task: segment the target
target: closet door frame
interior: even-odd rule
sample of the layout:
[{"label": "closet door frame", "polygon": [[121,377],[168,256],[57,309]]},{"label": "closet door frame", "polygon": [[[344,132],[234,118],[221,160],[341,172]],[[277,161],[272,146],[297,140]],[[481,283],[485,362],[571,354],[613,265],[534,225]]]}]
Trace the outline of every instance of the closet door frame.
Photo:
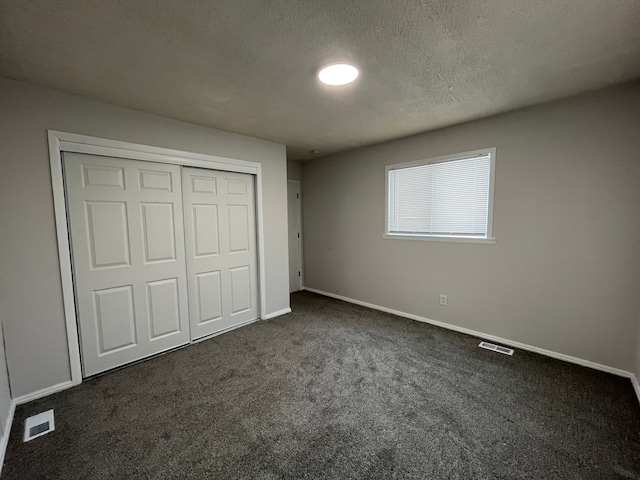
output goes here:
[{"label": "closet door frame", "polygon": [[83,383],[82,370],[72,270],[70,235],[63,175],[63,152],[92,154],[121,159],[137,160],[249,174],[254,175],[255,187],[256,230],[258,278],[259,319],[267,319],[266,308],[263,211],[262,171],[260,163],[144,145],[64,132],[48,130],[48,138],[56,230],[63,297],[63,301],[71,374],[71,381],[55,386],[57,391]]}]

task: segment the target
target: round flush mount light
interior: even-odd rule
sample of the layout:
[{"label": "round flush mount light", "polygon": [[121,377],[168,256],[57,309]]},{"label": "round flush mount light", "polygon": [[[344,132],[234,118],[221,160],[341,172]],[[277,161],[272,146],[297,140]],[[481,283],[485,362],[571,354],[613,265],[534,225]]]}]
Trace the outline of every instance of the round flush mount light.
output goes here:
[{"label": "round flush mount light", "polygon": [[353,82],[359,76],[359,71],[355,66],[348,64],[341,63],[337,64],[332,64],[324,67],[318,72],[318,77],[321,82],[325,84],[334,86],[343,85]]}]

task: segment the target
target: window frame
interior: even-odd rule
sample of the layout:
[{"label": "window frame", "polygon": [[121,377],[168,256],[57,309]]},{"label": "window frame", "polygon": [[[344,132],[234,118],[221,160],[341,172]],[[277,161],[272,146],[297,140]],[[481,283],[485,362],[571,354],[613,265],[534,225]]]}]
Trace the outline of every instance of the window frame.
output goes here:
[{"label": "window frame", "polygon": [[[388,165],[385,166],[385,205],[384,218],[385,226],[384,228],[383,239],[393,239],[416,240],[445,242],[462,243],[496,244],[496,239],[493,235],[493,220],[494,200],[496,153],[496,147],[490,147],[481,149],[436,157],[401,163]],[[394,170],[464,159],[471,157],[489,155],[490,159],[488,212],[487,221],[487,233],[486,237],[479,237],[447,235],[408,233],[397,233],[389,231],[389,209],[390,205],[389,192],[389,173]]]}]

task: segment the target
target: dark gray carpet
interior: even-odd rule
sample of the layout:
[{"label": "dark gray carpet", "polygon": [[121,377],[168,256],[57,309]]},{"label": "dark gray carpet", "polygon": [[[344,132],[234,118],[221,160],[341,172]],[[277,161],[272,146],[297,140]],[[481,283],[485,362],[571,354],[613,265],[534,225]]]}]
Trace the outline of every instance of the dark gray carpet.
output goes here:
[{"label": "dark gray carpet", "polygon": [[[629,380],[521,351],[510,357],[477,348],[478,339],[304,292],[292,295],[294,313],[270,321],[260,322],[184,349],[90,380],[78,387],[29,404],[17,409],[3,473],[5,479],[170,479],[239,478],[274,479],[291,478],[388,479],[640,479],[640,409]],[[57,431],[25,444],[21,443],[23,418],[54,407]]]}]

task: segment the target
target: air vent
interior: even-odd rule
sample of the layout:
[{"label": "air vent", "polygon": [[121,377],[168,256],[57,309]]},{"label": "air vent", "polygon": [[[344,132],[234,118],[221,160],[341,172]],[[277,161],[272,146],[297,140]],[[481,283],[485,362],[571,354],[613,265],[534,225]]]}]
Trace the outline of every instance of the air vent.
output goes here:
[{"label": "air vent", "polygon": [[48,410],[37,415],[27,418],[25,422],[24,442],[26,442],[55,430],[54,417],[54,410]]},{"label": "air vent", "polygon": [[482,341],[479,345],[479,347],[507,355],[513,355],[514,351],[513,349],[508,348],[488,342]]}]

